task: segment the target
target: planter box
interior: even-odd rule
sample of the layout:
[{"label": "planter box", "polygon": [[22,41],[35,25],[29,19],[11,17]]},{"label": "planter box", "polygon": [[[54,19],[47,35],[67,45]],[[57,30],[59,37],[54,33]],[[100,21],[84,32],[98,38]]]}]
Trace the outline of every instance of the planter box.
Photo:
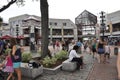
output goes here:
[{"label": "planter box", "polygon": [[54,68],[47,68],[43,67],[43,72],[46,74],[54,74],[58,73],[61,69],[61,66],[63,65],[60,65]]},{"label": "planter box", "polygon": [[41,66],[38,68],[31,68],[26,66],[28,65],[25,65],[25,68],[23,64],[24,64],[24,62],[21,66],[21,68],[22,76],[25,77],[32,78],[33,79],[37,77],[43,73],[43,66]]}]

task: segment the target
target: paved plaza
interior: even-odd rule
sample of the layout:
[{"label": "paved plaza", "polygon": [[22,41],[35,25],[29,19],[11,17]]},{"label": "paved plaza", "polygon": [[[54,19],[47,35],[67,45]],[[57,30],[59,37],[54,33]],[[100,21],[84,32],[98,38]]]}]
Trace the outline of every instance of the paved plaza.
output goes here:
[{"label": "paved plaza", "polygon": [[[44,74],[40,76],[37,78],[35,79],[38,80],[87,80],[87,78],[89,74],[90,70],[91,71],[93,64],[94,60],[91,55],[87,54],[84,54],[85,58],[84,56],[84,60],[85,64],[84,69],[83,69],[73,72],[62,71],[62,70],[56,74],[52,75],[48,74]],[[28,79],[23,79],[26,80],[30,80]]]},{"label": "paved plaza", "polygon": [[[112,52],[111,56],[110,63],[102,64],[98,63],[96,59],[92,57],[93,56],[87,53],[83,53],[84,57],[84,63],[85,61],[84,69],[83,69],[76,71],[72,72],[62,71],[62,70],[57,73],[53,75],[54,74],[44,74],[44,73],[40,76],[33,80],[118,80],[116,79],[117,77],[116,62],[116,60],[117,56],[112,53],[114,53],[113,49],[114,51],[114,47],[111,47],[111,51],[112,49],[111,54]],[[31,80],[29,79],[23,78],[22,80]]]}]

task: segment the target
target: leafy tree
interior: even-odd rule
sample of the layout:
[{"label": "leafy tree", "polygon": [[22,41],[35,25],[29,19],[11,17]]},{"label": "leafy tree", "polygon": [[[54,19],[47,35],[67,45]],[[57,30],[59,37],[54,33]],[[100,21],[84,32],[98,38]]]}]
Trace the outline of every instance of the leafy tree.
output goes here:
[{"label": "leafy tree", "polygon": [[[48,56],[48,51],[49,53],[48,48],[48,4],[47,0],[40,0],[40,4],[41,14],[41,19],[42,33],[42,43],[41,48],[42,58],[44,58],[47,54]],[[25,0],[6,0],[9,2],[5,5],[4,5],[0,8],[0,12],[1,12],[9,8],[12,4],[16,3],[18,5],[24,5]],[[37,1],[39,0],[36,0]],[[33,0],[33,1],[34,1],[34,0]]]}]

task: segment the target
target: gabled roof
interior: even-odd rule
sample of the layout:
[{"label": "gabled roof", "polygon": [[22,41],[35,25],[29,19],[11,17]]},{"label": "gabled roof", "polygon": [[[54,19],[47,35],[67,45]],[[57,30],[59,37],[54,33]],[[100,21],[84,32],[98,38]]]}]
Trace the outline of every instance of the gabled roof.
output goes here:
[{"label": "gabled roof", "polygon": [[75,18],[75,22],[76,24],[80,24],[85,21],[86,21],[86,18],[89,22],[93,22],[91,23],[95,24],[97,23],[97,16],[93,14],[86,10],[85,9],[82,13]]},{"label": "gabled roof", "polygon": [[83,12],[76,17],[77,18],[81,17],[81,15],[86,14],[87,15],[88,14],[92,16],[97,17],[97,16],[86,10],[83,11]]}]

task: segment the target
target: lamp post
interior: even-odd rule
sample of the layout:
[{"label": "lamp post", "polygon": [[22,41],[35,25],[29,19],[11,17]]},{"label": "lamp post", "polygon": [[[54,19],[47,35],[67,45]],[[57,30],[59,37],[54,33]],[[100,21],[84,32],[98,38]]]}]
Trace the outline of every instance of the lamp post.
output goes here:
[{"label": "lamp post", "polygon": [[19,42],[18,38],[19,34],[19,25],[17,23],[16,28],[16,34],[17,40],[16,38],[18,44]]},{"label": "lamp post", "polygon": [[17,24],[16,27],[16,34],[18,40],[19,32],[19,28]]},{"label": "lamp post", "polygon": [[105,24],[105,12],[101,11],[100,14],[101,14],[100,19],[101,17],[101,24],[102,36],[102,40],[104,40],[104,36],[105,28],[106,27]]},{"label": "lamp post", "polygon": [[30,30],[30,50],[32,53],[36,53],[35,44],[36,46],[35,39],[35,33],[34,29],[35,31],[34,25],[31,25]]},{"label": "lamp post", "polygon": [[0,17],[0,36],[2,36],[2,26],[3,18]]}]

